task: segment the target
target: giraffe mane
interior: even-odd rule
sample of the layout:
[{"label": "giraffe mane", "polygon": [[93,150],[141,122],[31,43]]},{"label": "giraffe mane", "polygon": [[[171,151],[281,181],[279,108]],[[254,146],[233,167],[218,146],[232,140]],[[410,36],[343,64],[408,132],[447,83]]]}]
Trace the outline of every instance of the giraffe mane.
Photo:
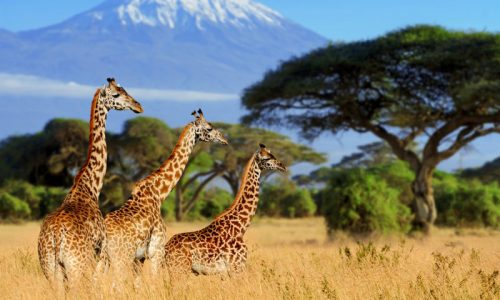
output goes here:
[{"label": "giraffe mane", "polygon": [[[168,159],[167,159],[162,163],[162,167],[163,166],[168,163],[168,162],[172,155],[176,152],[178,148],[182,146],[180,143],[180,141],[184,140],[184,138],[189,131],[190,129],[193,125],[192,123],[188,123],[183,129],[177,140],[175,145]],[[147,178],[148,178],[154,174],[150,174]],[[158,168],[157,172],[159,170]]]},{"label": "giraffe mane", "polygon": [[[89,136],[89,145],[91,145],[94,139],[94,117],[95,111],[100,94],[101,90],[101,89],[98,88],[95,93],[92,102],[91,106],[91,110],[89,126],[90,133]],[[86,160],[84,164],[80,169],[77,175],[75,176],[72,189],[75,185],[80,179],[83,174],[84,169],[87,168],[91,157],[92,148],[93,147],[89,146],[87,152],[87,156]]]}]

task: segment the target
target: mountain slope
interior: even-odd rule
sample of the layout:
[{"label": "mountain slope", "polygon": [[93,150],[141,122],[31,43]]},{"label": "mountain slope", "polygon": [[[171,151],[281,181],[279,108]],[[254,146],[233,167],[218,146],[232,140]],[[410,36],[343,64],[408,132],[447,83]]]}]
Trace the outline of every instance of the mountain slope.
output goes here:
[{"label": "mountain slope", "polygon": [[100,84],[103,78],[113,75],[129,86],[223,92],[238,92],[246,86],[259,79],[266,70],[275,66],[278,62],[320,46],[327,42],[324,38],[284,18],[267,7],[250,0],[108,0],[95,8],[50,27],[13,34],[0,32],[0,72],[31,75],[89,84]]}]

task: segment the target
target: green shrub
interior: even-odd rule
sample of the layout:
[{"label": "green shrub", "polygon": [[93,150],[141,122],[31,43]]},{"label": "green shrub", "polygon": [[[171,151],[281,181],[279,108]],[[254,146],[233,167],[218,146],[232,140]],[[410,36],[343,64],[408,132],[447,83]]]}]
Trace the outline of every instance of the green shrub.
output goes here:
[{"label": "green shrub", "polygon": [[218,215],[223,211],[230,206],[234,199],[231,193],[225,190],[218,188],[213,187],[209,189],[204,192],[201,198],[199,203],[201,204],[198,208],[199,214],[201,217],[208,218],[212,219]]},{"label": "green shrub", "polygon": [[44,187],[36,187],[27,182],[23,181],[15,180],[9,180],[3,185],[2,190],[7,193],[17,198],[26,203],[29,207],[31,213],[25,218],[38,219],[40,216],[40,203],[42,198]]},{"label": "green shrub", "polygon": [[444,177],[436,182],[435,187],[435,195],[438,212],[438,216],[437,223],[449,226],[477,226],[500,227],[500,188],[497,183],[485,184],[478,181],[470,181],[460,180],[455,177]]},{"label": "green shrub", "polygon": [[31,212],[28,204],[20,199],[10,194],[5,192],[0,192],[0,219],[5,220],[16,220],[21,219],[28,218]]},{"label": "green shrub", "polygon": [[[57,208],[61,203],[67,193],[66,189],[54,187],[36,186],[24,181],[12,180],[8,180],[0,189],[0,193],[8,194],[14,197],[28,206],[30,213],[22,216],[23,219],[29,219],[36,220],[40,219]],[[21,218],[20,216],[16,216],[12,216],[15,219]],[[15,214],[12,210],[11,213]]]},{"label": "green shrub", "polygon": [[323,203],[323,213],[330,233],[336,230],[344,230],[353,233],[360,234],[379,232],[383,233],[394,232],[407,232],[410,228],[411,213],[408,207],[400,203],[399,198],[400,191],[388,186],[384,179],[369,173],[363,169],[346,169],[333,172],[327,187],[322,191]]},{"label": "green shrub", "polygon": [[400,160],[396,160],[390,163],[377,165],[368,169],[368,172],[380,178],[383,178],[389,187],[399,190],[399,198],[400,202],[408,206],[410,206],[414,198],[411,186],[413,181],[414,181],[415,175],[406,162]]},{"label": "green shrub", "polygon": [[310,193],[308,189],[298,189],[285,197],[284,202],[284,208],[287,211],[282,211],[282,215],[291,218],[295,218],[306,217],[314,215],[316,211],[316,205],[313,200]]},{"label": "green shrub", "polygon": [[316,211],[316,205],[309,191],[310,190],[298,188],[291,180],[283,178],[278,178],[275,182],[264,184],[260,193],[258,214],[273,217],[280,217],[295,218],[306,217],[314,215]]},{"label": "green shrub", "polygon": [[162,203],[161,207],[160,208],[162,217],[167,220],[170,221],[174,221],[175,219],[175,195],[176,191],[174,188],[167,197]]},{"label": "green shrub", "polygon": [[55,187],[43,187],[43,193],[41,198],[40,209],[40,214],[38,217],[39,219],[52,212],[61,205],[68,192],[66,189]]},{"label": "green shrub", "polygon": [[[186,220],[197,220],[212,219],[230,206],[233,200],[233,197],[231,193],[223,189],[216,187],[211,187],[201,193],[198,199],[191,210],[187,214],[185,217]],[[161,210],[162,216],[169,221],[175,220],[175,188],[167,197],[167,199],[162,203]],[[188,199],[190,199],[194,193],[192,189],[188,189],[183,195]]]}]

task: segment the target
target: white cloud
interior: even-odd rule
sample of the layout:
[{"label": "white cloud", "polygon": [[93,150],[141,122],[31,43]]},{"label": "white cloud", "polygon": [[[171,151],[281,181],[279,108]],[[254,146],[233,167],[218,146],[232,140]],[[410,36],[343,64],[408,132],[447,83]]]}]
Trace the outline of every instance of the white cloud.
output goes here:
[{"label": "white cloud", "polygon": [[[81,84],[74,82],[66,82],[55,80],[29,75],[12,74],[0,72],[0,95],[25,96],[48,97],[56,97],[84,99],[92,96],[97,87]],[[196,91],[180,90],[147,89],[143,88],[131,88],[125,87],[128,92],[140,101],[154,100],[161,101],[177,101],[181,102],[186,101],[222,101],[237,100],[239,97],[235,94],[213,93]]]}]

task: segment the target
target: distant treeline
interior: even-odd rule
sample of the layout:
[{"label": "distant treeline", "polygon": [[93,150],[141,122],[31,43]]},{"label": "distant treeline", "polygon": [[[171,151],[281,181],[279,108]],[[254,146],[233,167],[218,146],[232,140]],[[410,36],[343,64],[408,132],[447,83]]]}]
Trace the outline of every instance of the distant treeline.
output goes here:
[{"label": "distant treeline", "polygon": [[[0,143],[0,218],[5,221],[41,219],[60,204],[72,184],[75,175],[86,160],[89,130],[87,121],[68,119],[54,119],[47,123],[43,130],[35,134],[9,137]],[[273,152],[290,166],[301,162],[320,163],[325,161],[325,156],[306,146],[294,143],[287,137],[271,131],[247,127],[235,124],[213,123],[217,128],[221,129],[231,142],[229,146],[222,146],[203,144],[196,147],[190,158],[187,168],[176,188],[164,203],[162,211],[166,218],[181,220],[185,219],[208,218],[215,216],[230,205],[237,191],[241,174],[248,159],[258,148],[259,143],[265,143],[272,146]],[[126,121],[122,133],[107,133],[108,155],[108,169],[100,199],[100,204],[104,213],[117,209],[126,201],[134,183],[156,169],[168,157],[176,142],[182,128],[173,129],[162,121],[154,118],[141,117]],[[292,182],[287,180],[287,191],[272,199],[263,207],[268,207],[268,212],[260,212],[266,215],[290,217],[311,215],[315,212],[314,203],[307,190],[300,189]]]},{"label": "distant treeline", "polygon": [[[264,177],[258,211],[259,216],[296,218],[320,215],[325,217],[329,231],[342,230],[354,233],[387,232],[410,232],[414,218],[412,214],[413,197],[411,186],[415,175],[406,163],[396,159],[387,145],[382,142],[360,146],[360,152],[344,157],[339,164],[329,167],[322,167],[306,175],[295,176],[293,180],[282,176]],[[3,221],[38,220],[53,210],[61,203],[79,167],[85,161],[88,131],[88,123],[76,120],[55,119],[49,122],[41,133],[8,138],[0,143],[0,217]],[[287,138],[274,132],[258,129],[250,129],[240,125],[216,124],[226,133],[232,144],[228,146],[205,145],[196,149],[184,176],[177,187],[181,192],[173,191],[162,205],[162,212],[166,219],[201,219],[214,217],[230,205],[237,190],[243,166],[259,141],[269,142],[279,157],[284,157],[289,165],[299,162],[321,163],[325,156],[305,146],[293,143]],[[168,156],[176,141],[180,129],[172,129],[160,120],[149,118],[137,118],[127,122],[121,134],[108,133],[108,171],[100,201],[101,209],[106,213],[120,207],[127,198],[133,183],[153,170]],[[500,186],[486,174],[493,171],[491,164],[487,164],[488,172],[477,169],[454,174],[439,171],[434,174],[433,187],[439,213],[436,224],[446,226],[484,226],[496,228],[500,227]],[[226,182],[228,189],[221,184],[208,184],[207,180],[212,174]],[[178,215],[177,205],[187,208]],[[481,174],[484,182],[471,177]]]}]

